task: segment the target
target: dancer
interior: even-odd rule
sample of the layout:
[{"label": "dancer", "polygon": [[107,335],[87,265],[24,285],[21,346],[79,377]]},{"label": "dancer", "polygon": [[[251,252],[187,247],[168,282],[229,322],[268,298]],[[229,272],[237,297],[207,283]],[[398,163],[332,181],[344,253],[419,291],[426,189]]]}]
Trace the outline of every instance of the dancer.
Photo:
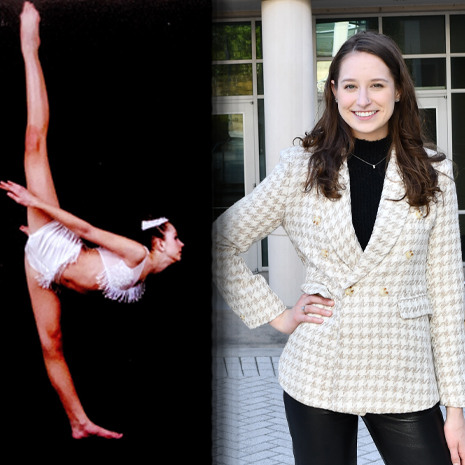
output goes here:
[{"label": "dancer", "polygon": [[[290,336],[280,358],[279,373],[296,465],[352,465],[356,464],[358,416],[364,420],[386,465],[465,465],[465,348],[463,268],[456,191],[451,161],[436,150],[425,149],[414,87],[400,50],[388,36],[372,33],[359,33],[348,39],[333,59],[325,89],[325,110],[321,120],[299,143],[283,152],[280,163],[254,191],[227,210],[215,223],[215,280],[228,303],[250,328],[267,323]],[[239,254],[280,226],[285,229],[307,271],[302,287],[303,295],[288,309],[260,275],[252,274]],[[439,405],[447,407],[445,424]]]},{"label": "dancer", "polygon": [[[142,229],[149,239],[146,245],[96,227],[60,208],[48,160],[46,142],[49,119],[48,97],[38,52],[40,43],[39,32],[40,15],[30,2],[25,2],[21,16],[20,39],[26,74],[27,116],[24,163],[27,188],[10,181],[0,183],[0,188],[6,191],[8,196],[21,205],[27,207],[27,227],[20,228],[29,235],[25,250],[25,264],[27,283],[47,371],[52,384],[59,396],[70,422],[72,437],[78,439],[90,436],[120,439],[122,434],[107,430],[93,423],[87,416],[77,394],[68,366],[63,355],[62,336],[60,321],[61,307],[59,298],[54,289],[61,285],[83,293],[90,291],[101,291],[107,298],[131,303],[141,298],[144,290],[144,282],[148,275],[160,272],[181,259],[183,244],[178,237],[175,227],[165,218],[142,221]],[[87,247],[81,239],[94,243],[96,248]]]}]

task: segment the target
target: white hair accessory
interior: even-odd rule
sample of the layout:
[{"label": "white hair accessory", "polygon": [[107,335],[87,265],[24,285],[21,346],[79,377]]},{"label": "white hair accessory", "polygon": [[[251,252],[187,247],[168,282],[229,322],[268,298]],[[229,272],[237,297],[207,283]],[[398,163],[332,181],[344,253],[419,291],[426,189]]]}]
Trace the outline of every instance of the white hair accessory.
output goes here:
[{"label": "white hair accessory", "polygon": [[163,217],[159,218],[154,220],[142,221],[142,225],[141,227],[142,231],[144,231],[151,228],[157,227],[169,221],[167,218]]}]

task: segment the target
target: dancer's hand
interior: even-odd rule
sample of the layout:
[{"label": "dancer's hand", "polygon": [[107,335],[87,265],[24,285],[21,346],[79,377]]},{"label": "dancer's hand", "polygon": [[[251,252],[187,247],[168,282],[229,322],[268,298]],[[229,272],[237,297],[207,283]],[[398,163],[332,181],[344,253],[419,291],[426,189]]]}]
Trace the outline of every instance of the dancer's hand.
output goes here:
[{"label": "dancer's hand", "polygon": [[[303,294],[299,299],[295,306],[291,309],[286,310],[269,324],[279,331],[290,335],[301,323],[307,323],[320,324],[324,323],[324,319],[320,317],[328,317],[332,316],[332,312],[329,307],[334,307],[334,301],[322,297],[318,295],[313,295]],[[315,305],[321,305],[321,307]]]},{"label": "dancer's hand", "polygon": [[37,207],[39,199],[25,188],[22,186],[11,181],[3,182],[5,181],[0,181],[0,188],[6,191],[8,196],[13,199],[17,203],[26,207]]},{"label": "dancer's hand", "polygon": [[30,51],[37,51],[40,45],[39,28],[40,16],[33,4],[27,1],[24,4],[22,12],[20,16],[21,24],[20,30],[21,46],[23,53]]}]

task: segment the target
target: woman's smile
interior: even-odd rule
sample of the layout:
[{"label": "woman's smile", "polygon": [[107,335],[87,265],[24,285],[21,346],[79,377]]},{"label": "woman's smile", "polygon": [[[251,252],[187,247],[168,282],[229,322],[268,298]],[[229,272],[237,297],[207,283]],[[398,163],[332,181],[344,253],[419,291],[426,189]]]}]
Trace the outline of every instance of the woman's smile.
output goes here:
[{"label": "woman's smile", "polygon": [[354,114],[359,118],[364,120],[369,119],[374,116],[377,112],[377,110],[372,110],[374,111],[353,111]]}]

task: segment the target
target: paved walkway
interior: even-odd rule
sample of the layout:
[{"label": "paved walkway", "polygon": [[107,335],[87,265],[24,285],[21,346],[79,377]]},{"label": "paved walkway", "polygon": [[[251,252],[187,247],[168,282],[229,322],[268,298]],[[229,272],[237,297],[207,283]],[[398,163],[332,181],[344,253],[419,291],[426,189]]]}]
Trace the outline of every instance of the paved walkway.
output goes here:
[{"label": "paved walkway", "polygon": [[[294,465],[292,447],[282,400],[282,391],[277,380],[279,358],[282,348],[230,348],[214,354],[214,371],[212,387],[213,419],[212,455],[214,465]],[[363,422],[359,421],[358,465],[372,464],[382,465],[383,462]]]}]

